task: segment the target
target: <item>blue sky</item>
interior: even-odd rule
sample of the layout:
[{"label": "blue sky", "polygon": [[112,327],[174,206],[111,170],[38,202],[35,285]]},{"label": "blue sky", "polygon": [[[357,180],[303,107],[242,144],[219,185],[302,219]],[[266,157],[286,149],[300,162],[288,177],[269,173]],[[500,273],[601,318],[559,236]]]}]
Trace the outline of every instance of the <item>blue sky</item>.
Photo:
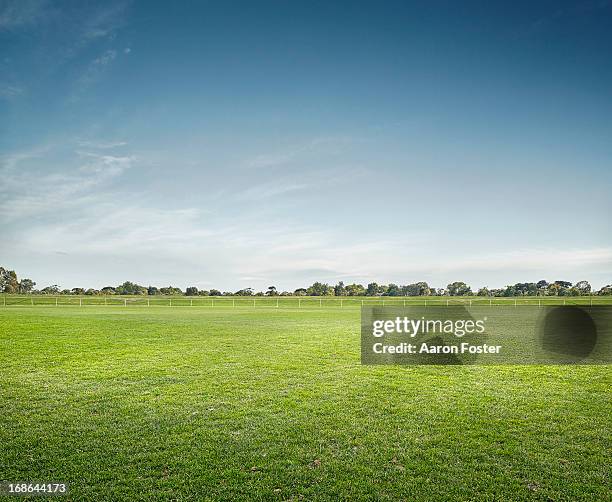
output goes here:
[{"label": "blue sky", "polygon": [[564,2],[361,2],[69,2],[0,0],[0,263],[44,285],[98,287],[130,280],[141,283],[235,290],[243,287],[293,289],[315,282],[409,283],[424,279],[438,288],[458,279],[477,287],[540,280],[589,280],[596,288],[612,282],[611,197],[612,159],[612,3],[608,1]]}]

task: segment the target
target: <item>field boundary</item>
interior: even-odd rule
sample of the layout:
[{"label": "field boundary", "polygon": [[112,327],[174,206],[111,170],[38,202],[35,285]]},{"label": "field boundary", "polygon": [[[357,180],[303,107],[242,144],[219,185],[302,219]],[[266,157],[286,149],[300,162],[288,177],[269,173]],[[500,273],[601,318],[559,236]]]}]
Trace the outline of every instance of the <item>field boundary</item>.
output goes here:
[{"label": "field boundary", "polygon": [[612,296],[556,297],[384,297],[369,297],[365,298],[353,297],[258,297],[176,297],[108,296],[71,296],[1,295],[0,307],[58,307],[62,306],[83,307],[91,306],[124,307],[191,307],[212,308],[219,307],[234,308],[238,307],[247,308],[359,308],[363,306],[451,306],[455,305],[472,306],[525,306],[570,305],[592,306],[597,305],[612,305]]}]

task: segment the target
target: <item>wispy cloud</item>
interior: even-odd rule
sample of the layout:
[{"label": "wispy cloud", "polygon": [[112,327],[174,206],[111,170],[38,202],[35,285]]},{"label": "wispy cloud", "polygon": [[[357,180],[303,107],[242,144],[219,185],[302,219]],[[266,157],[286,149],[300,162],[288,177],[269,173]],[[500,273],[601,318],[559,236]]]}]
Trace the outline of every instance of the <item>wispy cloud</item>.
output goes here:
[{"label": "wispy cloud", "polygon": [[340,152],[346,146],[352,143],[354,140],[347,136],[331,136],[327,137],[318,137],[300,144],[294,145],[275,151],[256,155],[244,161],[244,165],[248,168],[258,169],[265,168],[270,168],[288,165],[299,160],[307,159],[312,156],[318,154],[324,154],[328,155]]},{"label": "wispy cloud", "polygon": [[12,100],[24,94],[25,92],[24,88],[18,86],[0,83],[0,99]]},{"label": "wispy cloud", "polygon": [[45,18],[46,11],[46,7],[48,3],[46,0],[9,0],[0,5],[0,30],[7,30],[19,28],[35,24]]},{"label": "wispy cloud", "polygon": [[82,140],[78,142],[79,146],[87,148],[103,149],[104,150],[109,149],[113,149],[129,145],[124,141],[100,141]]},{"label": "wispy cloud", "polygon": [[27,153],[15,154],[5,157],[0,168],[3,183],[0,187],[0,219],[5,223],[26,219],[36,216],[45,216],[50,211],[56,211],[86,203],[99,196],[94,190],[102,190],[105,185],[131,167],[135,158],[127,155],[123,157],[86,152],[76,152],[80,162],[80,167],[70,170],[41,171],[35,167],[22,167],[22,163],[37,158],[36,154]]}]

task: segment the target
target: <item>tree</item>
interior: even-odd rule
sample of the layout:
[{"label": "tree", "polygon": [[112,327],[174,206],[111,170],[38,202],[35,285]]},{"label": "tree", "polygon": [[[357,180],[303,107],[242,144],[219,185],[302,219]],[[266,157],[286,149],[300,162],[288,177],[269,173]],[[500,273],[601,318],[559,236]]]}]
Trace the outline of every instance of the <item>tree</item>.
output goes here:
[{"label": "tree", "polygon": [[15,271],[13,271],[0,267],[0,292],[7,293],[17,293],[19,290],[19,285]]},{"label": "tree", "polygon": [[159,289],[156,287],[149,285],[147,289],[147,295],[152,296],[159,294]]},{"label": "tree", "polygon": [[329,285],[325,283],[316,282],[311,286],[307,290],[308,295],[313,296],[326,296],[333,292],[333,289]]},{"label": "tree", "polygon": [[366,290],[366,296],[374,296],[378,295],[379,291],[379,287],[377,283],[373,282],[374,283],[369,283]]},{"label": "tree", "polygon": [[463,282],[454,282],[447,285],[447,291],[450,296],[463,296],[472,294],[471,288]]},{"label": "tree", "polygon": [[346,289],[343,282],[341,280],[334,288],[334,292],[335,296],[345,296],[346,294]]},{"label": "tree", "polygon": [[107,295],[111,295],[116,294],[116,291],[114,287],[110,286],[105,286],[100,290],[102,294]]},{"label": "tree", "polygon": [[303,288],[299,288],[294,291],[294,295],[297,296],[306,296],[307,294],[307,289]]},{"label": "tree", "polygon": [[580,295],[586,295],[590,294],[592,289],[591,286],[588,281],[584,280],[580,281],[575,284],[575,288],[579,291]]},{"label": "tree", "polygon": [[42,294],[59,294],[60,290],[58,285],[53,285],[43,288],[41,291]]},{"label": "tree", "polygon": [[267,290],[266,295],[271,296],[276,296],[277,294],[277,290],[275,286],[269,286]]},{"label": "tree", "polygon": [[246,289],[242,289],[236,292],[236,295],[241,296],[252,296],[254,292],[253,289],[254,288],[244,288]]},{"label": "tree", "polygon": [[36,283],[34,282],[30,279],[24,278],[19,283],[18,289],[19,293],[24,294],[26,294],[31,293]]},{"label": "tree", "polygon": [[85,294],[85,290],[83,288],[75,287],[70,290],[70,294],[75,295],[83,295]]},{"label": "tree", "polygon": [[364,287],[360,284],[353,283],[345,287],[347,296],[361,296],[365,295],[366,291]]},{"label": "tree", "polygon": [[477,296],[482,296],[486,297],[490,296],[490,292],[488,288],[487,287],[483,287],[478,290]]},{"label": "tree", "polygon": [[159,290],[162,295],[174,295],[174,296],[183,294],[182,290],[179,288],[171,286],[166,286],[168,287],[163,287],[159,289]]},{"label": "tree", "polygon": [[147,293],[147,288],[146,288],[135,283],[129,281],[125,281],[124,283],[120,285],[115,288],[116,294],[123,295],[143,295]]},{"label": "tree", "polygon": [[185,293],[188,296],[197,296],[198,294],[198,288],[194,286],[192,286],[186,288]]},{"label": "tree", "polygon": [[612,295],[612,283],[611,285],[607,285],[603,287],[599,290],[598,295]]},{"label": "tree", "polygon": [[211,289],[209,293],[209,296],[221,296],[221,292],[219,290],[215,289]]},{"label": "tree", "polygon": [[388,285],[385,295],[390,296],[400,296],[402,292],[399,286],[395,284],[392,283]]}]

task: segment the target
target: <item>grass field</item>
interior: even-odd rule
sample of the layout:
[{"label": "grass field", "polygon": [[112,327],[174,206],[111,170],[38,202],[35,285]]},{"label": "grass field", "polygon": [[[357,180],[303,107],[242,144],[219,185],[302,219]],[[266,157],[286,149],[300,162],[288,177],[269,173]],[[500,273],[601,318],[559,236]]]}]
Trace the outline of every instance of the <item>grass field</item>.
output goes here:
[{"label": "grass field", "polygon": [[178,308],[129,306],[124,308],[43,306],[0,308],[0,480],[10,481],[66,481],[72,500],[492,500],[610,500],[612,385],[611,366],[535,367],[369,367],[360,365],[359,308],[234,307]]}]

